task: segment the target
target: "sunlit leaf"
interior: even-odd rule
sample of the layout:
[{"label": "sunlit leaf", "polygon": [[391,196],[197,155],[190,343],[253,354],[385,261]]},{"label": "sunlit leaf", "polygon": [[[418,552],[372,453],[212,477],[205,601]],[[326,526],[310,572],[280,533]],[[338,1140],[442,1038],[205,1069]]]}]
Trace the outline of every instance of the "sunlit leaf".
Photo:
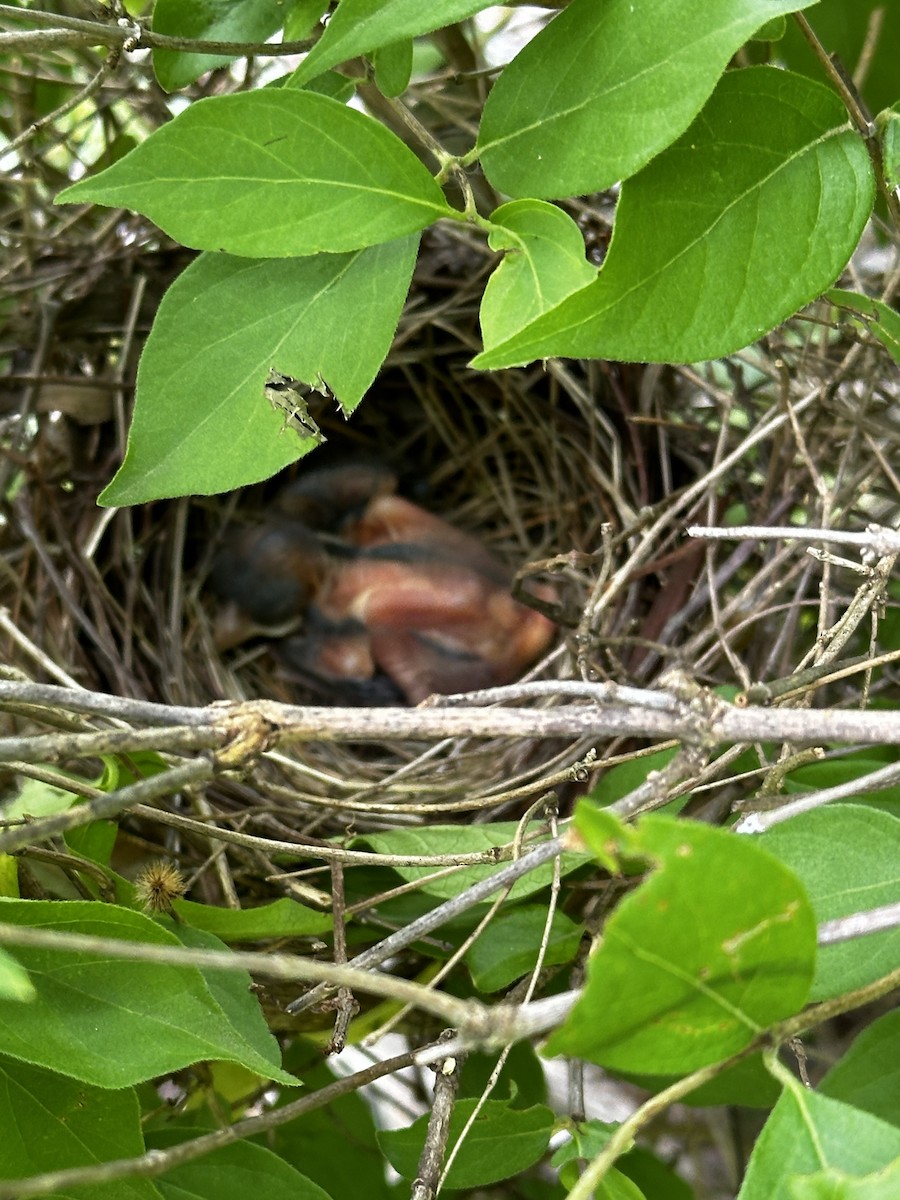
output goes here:
[{"label": "sunlit leaf", "polygon": [[860,138],[848,128],[840,101],[824,87],[777,69],[760,67],[726,73],[701,115],[680,140],[622,186],[611,246],[598,278],[502,344],[479,355],[472,365],[481,368],[510,366],[553,355],[644,361],[688,361],[718,357],[744,347],[823,292],[835,280],[855,247],[873,205],[874,183],[869,157]]},{"label": "sunlit leaf", "polygon": [[488,281],[480,309],[482,336],[486,347],[498,344],[593,280],[598,270],[586,261],[583,237],[575,222],[558,207],[538,200],[520,200],[502,205],[491,214],[492,231],[488,238],[491,249],[506,251],[505,256]]},{"label": "sunlit leaf", "polygon": [[519,53],[498,79],[485,105],[478,142],[482,166],[495,188],[512,196],[561,197],[600,190],[633,175],[686,129],[706,101],[732,55],[754,31],[775,16],[806,6],[801,0],[696,0],[574,0]]},{"label": "sunlit leaf", "polygon": [[[247,1014],[248,977],[245,972],[219,972],[224,987],[233,993],[233,1009],[242,1014],[237,1024],[226,1014],[197,968],[113,959],[102,954],[18,946],[15,955],[29,974],[37,994],[29,1005],[0,998],[0,1052],[101,1087],[123,1087],[208,1058],[239,1062],[265,1077],[295,1083],[280,1067],[280,1050],[268,1031],[254,997],[255,1022],[249,1042]],[[75,901],[66,902],[1,900],[0,921],[36,928],[177,947],[180,941],[161,925],[142,914],[109,904]]]},{"label": "sunlit leaf", "polygon": [[452,213],[430,173],[400,139],[375,120],[320,94],[289,87],[198,100],[108,170],[64,190],[57,199],[63,203],[83,202],[128,207],[145,214],[171,236],[187,246],[251,257],[284,257],[353,250],[397,239]]},{"label": "sunlit leaf", "polygon": [[283,260],[255,260],[208,254],[200,257],[174,283],[162,301],[139,365],[135,407],[124,466],[100,496],[101,504],[122,505],[187,493],[212,494],[266,478],[315,448],[317,438],[300,436],[266,398],[265,387],[271,368],[310,385],[323,380],[346,414],[352,412],[373,380],[391,344],[415,260],[417,238],[409,238],[354,253]]},{"label": "sunlit leaf", "polygon": [[432,31],[468,17],[484,8],[484,0],[429,0],[428,4],[419,0],[341,0],[330,19],[320,40],[301,65],[298,74],[302,81],[310,80],[331,66],[392,43]]},{"label": "sunlit leaf", "polygon": [[628,837],[627,853],[639,851],[657,867],[643,883],[622,901],[604,926],[602,940],[589,961],[585,991],[561,1028],[551,1035],[545,1052],[580,1056],[616,1070],[657,1074],[681,1074],[725,1058],[747,1045],[761,1029],[801,1009],[808,993],[815,956],[815,922],[798,879],[778,861],[747,840],[719,829],[665,816],[643,817]]}]

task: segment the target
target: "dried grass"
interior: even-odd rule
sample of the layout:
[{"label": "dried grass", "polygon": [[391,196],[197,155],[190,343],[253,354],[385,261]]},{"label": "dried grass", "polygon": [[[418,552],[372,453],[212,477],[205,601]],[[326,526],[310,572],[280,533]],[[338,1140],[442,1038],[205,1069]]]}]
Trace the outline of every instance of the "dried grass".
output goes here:
[{"label": "dried grass", "polygon": [[[728,362],[683,368],[557,361],[487,376],[465,366],[478,347],[477,304],[493,259],[472,233],[439,229],[429,233],[394,347],[373,389],[349,423],[335,413],[322,422],[329,443],[309,461],[316,465],[348,453],[388,458],[399,470],[402,490],[483,539],[505,562],[556,580],[560,594],[560,640],[533,675],[544,678],[591,677],[649,684],[668,665],[680,665],[704,683],[737,686],[790,674],[846,606],[859,580],[841,565],[816,563],[794,545],[690,543],[682,532],[691,520],[718,524],[737,511],[746,524],[798,522],[849,528],[897,520],[900,422],[896,370],[879,346],[834,322],[823,305]],[[263,642],[222,658],[212,643],[215,603],[204,587],[212,557],[233,514],[249,520],[265,508],[280,480],[226,498],[176,500],[111,513],[96,508],[96,497],[121,458],[138,354],[161,294],[191,257],[134,216],[52,208],[61,152],[81,154],[92,113],[40,136],[35,164],[14,179],[1,217],[11,249],[3,268],[2,424],[5,512],[0,600],[9,610],[2,636],[6,666],[35,678],[178,704],[254,696],[299,699]],[[588,751],[589,745],[470,741],[433,747],[309,745],[294,756],[274,755],[245,780],[217,785],[213,798],[224,807],[253,808],[260,821],[325,832],[352,820],[360,827],[467,808],[478,819],[520,809]],[[111,84],[94,97],[111,150],[131,120],[151,126],[164,116],[163,98],[136,66],[142,81],[126,102]],[[608,238],[609,197],[571,205],[597,255]],[[854,264],[870,291],[882,284],[888,257],[873,241]],[[15,81],[20,124],[38,101],[24,74]],[[440,115],[464,134],[474,110],[462,104]],[[786,419],[754,445],[752,431],[781,414]],[[889,668],[874,681],[872,694],[897,688]],[[226,77],[219,72],[204,86],[221,87]]]}]

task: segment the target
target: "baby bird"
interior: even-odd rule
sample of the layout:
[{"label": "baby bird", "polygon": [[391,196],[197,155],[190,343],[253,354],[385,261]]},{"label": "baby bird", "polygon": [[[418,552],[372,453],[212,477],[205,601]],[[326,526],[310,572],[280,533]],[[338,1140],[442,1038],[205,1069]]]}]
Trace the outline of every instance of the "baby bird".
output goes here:
[{"label": "baby bird", "polygon": [[260,528],[236,536],[216,562],[212,578],[213,588],[228,601],[229,624],[219,624],[219,646],[236,644],[237,610],[250,633],[268,625],[287,633],[303,619],[303,632],[286,638],[280,645],[282,657],[300,676],[331,696],[362,703],[418,703],[431,694],[465,691],[512,682],[548,647],[555,633],[552,621],[512,599],[510,574],[477,540],[394,493],[395,478],[380,468],[337,468],[308,473],[279,496],[276,516]]}]

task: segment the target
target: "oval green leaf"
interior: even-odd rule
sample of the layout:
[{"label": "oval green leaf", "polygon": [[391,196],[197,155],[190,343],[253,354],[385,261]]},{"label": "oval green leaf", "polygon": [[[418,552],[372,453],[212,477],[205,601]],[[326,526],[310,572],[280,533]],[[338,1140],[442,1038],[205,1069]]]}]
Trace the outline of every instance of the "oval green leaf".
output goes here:
[{"label": "oval green leaf", "polygon": [[535,318],[554,307],[569,295],[587,285],[596,277],[597,269],[586,261],[584,240],[576,222],[558,207],[538,200],[518,200],[502,205],[491,214],[493,228],[488,241],[492,249],[506,251],[504,258],[491,276],[485,289],[480,311],[482,335],[486,347],[501,343]]},{"label": "oval green leaf", "polygon": [[271,88],[256,92],[205,99],[195,103],[110,168],[63,191],[56,199],[64,204],[85,201],[142,212],[173,238],[190,247],[253,257],[283,257],[352,250],[391,241],[453,213],[429,172],[401,140],[376,121],[325,96],[293,88]]},{"label": "oval green leaf", "polygon": [[[760,835],[756,840],[768,852],[782,861],[802,880],[819,923],[897,901],[897,865],[900,860],[900,820],[890,813],[866,805],[832,804],[800,814]],[[820,948],[811,999],[824,1000],[866,985],[894,969],[900,959],[900,930],[892,929]]]},{"label": "oval green leaf", "polygon": [[[0,1055],[0,1128],[4,1129],[0,1151],[0,1176],[4,1181],[31,1177],[36,1170],[49,1171],[91,1166],[114,1159],[140,1156],[144,1150],[137,1096],[132,1089],[111,1090],[94,1086]],[[95,1182],[89,1189],[93,1200],[158,1200],[160,1193],[149,1179],[120,1179],[108,1182]],[[84,1197],[89,1193],[81,1188],[65,1192],[65,1196]]]},{"label": "oval green leaf", "polygon": [[[193,1161],[176,1165],[159,1179],[158,1186],[165,1200],[244,1200],[253,1194],[269,1200],[330,1200],[329,1193],[263,1145],[242,1141],[215,1150]],[[206,1130],[155,1130],[147,1136],[148,1149],[166,1150],[193,1136],[201,1136]]]},{"label": "oval green leaf", "polygon": [[890,1165],[900,1154],[900,1130],[861,1111],[807,1089],[797,1083],[784,1090],[754,1146],[738,1200],[798,1200],[792,1184],[797,1178],[832,1168],[854,1175],[865,1175]]},{"label": "oval green leaf", "polygon": [[[464,957],[476,989],[486,993],[499,991],[534,969],[546,927],[547,910],[545,905],[522,905],[500,913],[480,935]],[[583,928],[559,911],[553,917],[542,965],[547,966],[572,961],[578,953]]]},{"label": "oval green leaf", "polygon": [[353,410],[373,380],[391,344],[415,261],[417,239],[413,237],[349,254],[282,260],[250,260],[210,254],[201,256],[176,280],[162,301],[139,365],[134,413],[124,465],[99,499],[103,505],[125,505],[180,494],[213,494],[266,478],[315,448],[316,437],[300,437],[265,397],[265,384],[270,368],[311,385],[322,379],[347,414]]},{"label": "oval green leaf", "polygon": [[885,1013],[858,1034],[849,1049],[828,1071],[818,1087],[821,1093],[865,1111],[896,1126],[900,1126],[900,1106],[896,1103],[900,1092],[900,1008]]},{"label": "oval green leaf", "polygon": [[725,1058],[746,1046],[761,1029],[800,1010],[807,996],[814,968],[816,930],[812,910],[798,879],[775,858],[729,832],[666,816],[649,816],[627,832],[625,848],[662,865],[620,905],[604,927],[602,942],[590,959],[586,990],[562,1027],[549,1038],[547,1053],[584,1057],[603,1066],[632,1073],[682,1074]]},{"label": "oval green leaf", "polygon": [[826,294],[826,298],[837,307],[847,312],[855,324],[863,328],[883,345],[896,363],[900,364],[900,312],[879,300],[857,293],[840,289],[831,289]]},{"label": "oval green leaf", "polygon": [[[457,826],[443,825],[425,826],[415,829],[398,828],[387,832],[361,835],[357,842],[381,854],[398,856],[443,855],[489,852],[495,848],[511,844],[518,836],[518,827],[515,822],[495,822],[489,825]],[[408,882],[422,880],[422,892],[446,900],[497,872],[497,863],[481,865],[462,867],[450,875],[438,878],[428,878],[436,873],[433,866],[400,866],[392,864],[390,868]],[[507,895],[507,900],[518,900],[549,886],[553,876],[553,864],[546,864],[536,868],[515,883]],[[561,870],[564,875],[582,866],[586,859],[581,854],[563,854],[560,859]],[[524,850],[533,849],[537,842],[524,845]]]},{"label": "oval green leaf", "polygon": [[[30,976],[37,995],[29,1005],[0,998],[0,1052],[100,1087],[118,1088],[158,1076],[202,1060],[236,1061],[262,1076],[293,1085],[297,1081],[281,1069],[279,1047],[267,1029],[257,1002],[250,996],[254,1015],[251,1027],[248,1007],[249,977],[245,971],[216,972],[215,986],[227,1001],[227,1009],[217,1001],[200,971],[192,967],[113,959],[102,954],[18,946],[16,956]],[[36,928],[177,947],[180,940],[150,917],[117,906],[80,901],[26,901],[0,900],[0,921]]]},{"label": "oval green leaf", "polygon": [[874,196],[874,175],[862,140],[847,127],[841,105],[826,88],[800,76],[766,66],[726,73],[702,114],[681,139],[622,187],[611,247],[597,280],[474,361],[477,368],[506,367],[554,355],[634,361],[693,361],[726,355],[749,344],[827,289],[847,262],[870,214]]},{"label": "oval green leaf", "polygon": [[699,0],[575,0],[523,49],[499,78],[486,103],[477,146],[485,173],[497,189],[512,196],[560,197],[601,190],[631,176],[684,131],[706,101],[734,52],[764,23],[781,14],[806,6],[801,0]]}]

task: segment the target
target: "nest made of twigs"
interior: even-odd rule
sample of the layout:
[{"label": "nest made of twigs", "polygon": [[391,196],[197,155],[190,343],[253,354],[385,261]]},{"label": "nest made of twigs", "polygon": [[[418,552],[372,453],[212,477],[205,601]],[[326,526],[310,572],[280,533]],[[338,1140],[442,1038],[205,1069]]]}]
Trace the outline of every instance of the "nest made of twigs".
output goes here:
[{"label": "nest made of twigs", "polygon": [[[428,232],[392,352],[369,395],[348,422],[334,410],[320,421],[329,441],[307,461],[313,466],[355,455],[383,459],[398,472],[401,492],[475,535],[512,568],[552,580],[558,591],[559,641],[532,673],[539,678],[605,678],[647,685],[669,664],[681,665],[706,684],[734,684],[791,673],[798,651],[815,640],[815,613],[827,602],[837,612],[856,582],[835,567],[826,602],[818,594],[820,572],[792,545],[705,546],[684,539],[684,525],[738,515],[745,523],[773,524],[800,512],[818,523],[849,526],[897,516],[896,450],[900,437],[896,375],[884,351],[817,309],[738,357],[700,368],[556,362],[494,374],[473,373],[465,364],[480,347],[477,305],[495,259],[471,231],[440,227]],[[306,466],[232,496],[163,502],[115,512],[98,510],[95,499],[121,461],[137,360],[160,296],[192,257],[139,219],[116,213],[74,222],[50,201],[62,181],[43,157],[2,214],[16,249],[5,274],[5,294],[16,299],[2,332],[3,544],[4,653],[8,664],[34,678],[177,704],[256,696],[303,701],[262,639],[223,656],[211,636],[216,604],[205,585],[228,522],[256,520],[282,482]],[[586,743],[474,740],[436,746],[315,744],[264,761],[250,779],[216,784],[224,804],[268,803],[276,816],[323,829],[352,818],[377,826],[383,813],[500,812],[530,801],[590,748]],[[610,230],[611,198],[594,196],[570,205],[592,255],[601,258]],[[854,269],[879,285],[878,246],[869,245]],[[138,94],[145,121],[165,115],[153,86]],[[464,132],[475,107],[439,114]],[[22,196],[43,239],[36,244],[22,221]],[[758,442],[750,435],[775,413],[784,417]]]}]

